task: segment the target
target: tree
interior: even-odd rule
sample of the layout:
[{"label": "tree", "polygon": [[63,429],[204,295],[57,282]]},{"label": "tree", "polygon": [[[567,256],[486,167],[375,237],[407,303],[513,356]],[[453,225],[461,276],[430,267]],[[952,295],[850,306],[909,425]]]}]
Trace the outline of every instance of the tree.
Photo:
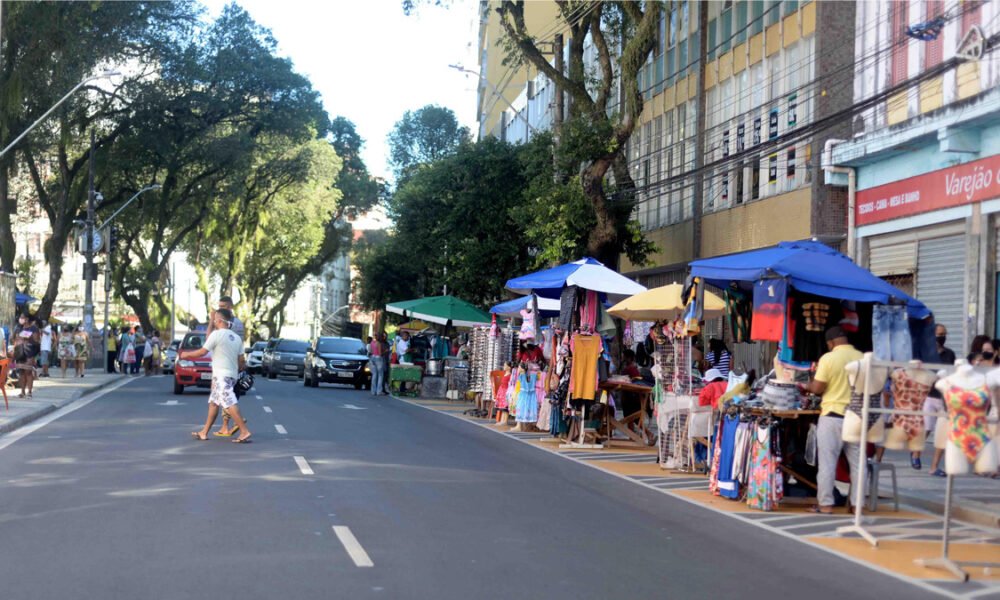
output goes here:
[{"label": "tree", "polygon": [[469,139],[468,128],[460,126],[453,111],[447,108],[433,105],[428,105],[414,111],[406,111],[402,117],[395,125],[388,137],[390,152],[389,161],[399,185],[419,165],[428,164],[450,155],[465,141]]},{"label": "tree", "polygon": [[144,326],[151,326],[151,302],[161,316],[167,312],[163,293],[171,255],[192,235],[200,231],[221,196],[231,193],[240,175],[252,168],[260,146],[280,138],[299,145],[324,136],[329,120],[308,80],[292,70],[290,62],[275,55],[276,44],[269,32],[252,21],[246,12],[232,4],[206,29],[188,39],[178,40],[159,66],[161,76],[144,82],[133,93],[135,98],[125,134],[108,150],[103,176],[107,189],[121,190],[101,207],[111,210],[147,181],[162,181],[162,190],[144,195],[121,216],[123,253],[128,258],[116,265],[114,276],[116,290],[137,315]]},{"label": "tree", "polygon": [[147,66],[159,60],[177,34],[185,32],[197,15],[191,2],[25,3],[8,3],[4,10],[0,67],[0,139],[8,140],[19,134],[83,79],[107,65],[130,64],[130,76],[114,91],[90,84],[64,103],[60,109],[0,161],[0,268],[13,271],[14,249],[7,190],[9,179],[15,167],[28,170],[40,205],[51,224],[51,236],[43,248],[50,275],[39,311],[40,317],[47,318],[58,293],[64,250],[73,228],[73,221],[86,199],[86,186],[82,180],[88,166],[86,137],[92,129],[98,131],[97,147],[104,148],[122,135],[129,107],[123,91],[148,74]]},{"label": "tree", "polygon": [[[560,72],[550,63],[538,45],[545,41],[533,39],[525,24],[523,0],[503,0],[497,9],[509,49],[508,64],[514,67],[527,62],[557,84],[571,98],[568,122],[562,126],[562,135],[557,152],[562,163],[569,162],[572,168],[563,173],[578,173],[578,186],[593,209],[593,224],[588,233],[586,246],[589,253],[609,265],[616,265],[621,251],[626,252],[633,261],[641,263],[651,248],[629,223],[635,185],[628,171],[624,149],[643,107],[643,100],[638,81],[638,72],[653,50],[661,8],[661,2],[600,1],[588,3],[583,10],[580,3],[567,0],[557,0],[562,18],[569,33],[567,72]],[[597,56],[597,70],[588,71],[584,59],[586,39],[591,40]],[[606,178],[612,173],[620,201],[614,204],[609,197]],[[618,107],[610,105],[619,82],[623,100]],[[613,49],[621,49],[616,61]]]},{"label": "tree", "polygon": [[465,143],[449,156],[424,165],[401,184],[389,202],[389,214],[395,223],[392,235],[382,243],[361,249],[358,256],[362,302],[372,308],[381,308],[386,302],[442,293],[445,284],[449,292],[473,303],[485,305],[499,300],[505,281],[534,267],[533,246],[525,234],[528,215],[523,192],[529,180],[540,175],[535,169],[539,169],[551,179],[551,161],[524,161],[521,155],[535,146],[516,146],[489,137],[476,143]]}]

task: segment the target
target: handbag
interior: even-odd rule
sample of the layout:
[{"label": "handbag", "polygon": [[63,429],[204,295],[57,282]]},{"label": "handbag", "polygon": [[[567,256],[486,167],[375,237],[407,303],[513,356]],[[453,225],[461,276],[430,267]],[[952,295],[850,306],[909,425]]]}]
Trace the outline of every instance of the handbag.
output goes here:
[{"label": "handbag", "polygon": [[254,384],[254,377],[246,371],[241,371],[234,386],[234,391],[237,397],[247,394],[252,388]]},{"label": "handbag", "polygon": [[125,352],[125,356],[124,363],[135,363],[136,359],[136,355],[134,347],[131,343],[126,348]]}]

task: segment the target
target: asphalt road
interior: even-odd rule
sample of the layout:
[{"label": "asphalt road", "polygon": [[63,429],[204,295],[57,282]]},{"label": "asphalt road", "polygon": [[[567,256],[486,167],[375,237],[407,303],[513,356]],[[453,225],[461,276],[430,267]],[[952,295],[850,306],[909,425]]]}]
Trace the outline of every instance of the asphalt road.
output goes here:
[{"label": "asphalt road", "polygon": [[304,388],[298,381],[263,381],[241,404],[254,433],[252,445],[237,445],[221,439],[197,443],[188,436],[204,418],[207,392],[190,391],[181,397],[172,395],[170,378],[138,379],[6,446],[0,437],[0,599],[232,599],[381,598],[402,599],[615,598],[754,598],[767,599],[926,598],[927,592],[778,535],[690,505],[460,421],[386,397],[377,398],[345,387]]}]

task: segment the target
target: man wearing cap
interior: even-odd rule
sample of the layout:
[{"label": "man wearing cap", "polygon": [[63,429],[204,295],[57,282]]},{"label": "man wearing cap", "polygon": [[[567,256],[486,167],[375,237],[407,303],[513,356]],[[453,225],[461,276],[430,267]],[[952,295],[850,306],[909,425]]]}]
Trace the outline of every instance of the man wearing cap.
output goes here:
[{"label": "man wearing cap", "polygon": [[847,456],[850,465],[852,486],[862,481],[858,476],[858,443],[844,443],[842,436],[844,416],[851,399],[851,389],[846,368],[849,363],[861,360],[864,356],[849,343],[845,333],[838,325],[827,330],[825,337],[829,351],[820,358],[814,378],[803,390],[821,396],[820,416],[817,429],[817,455],[818,463],[817,486],[817,505],[810,511],[825,514],[832,514],[834,503],[834,486],[837,465],[841,452],[846,446]]}]

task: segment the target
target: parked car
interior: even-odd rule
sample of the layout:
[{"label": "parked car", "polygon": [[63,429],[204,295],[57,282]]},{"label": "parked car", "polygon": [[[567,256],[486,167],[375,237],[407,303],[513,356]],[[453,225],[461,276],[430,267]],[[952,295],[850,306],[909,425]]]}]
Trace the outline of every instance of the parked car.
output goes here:
[{"label": "parked car", "polygon": [[[183,394],[185,388],[192,386],[204,388],[210,388],[212,379],[211,356],[207,355],[194,360],[188,359],[177,360],[174,367],[174,394]],[[188,332],[181,342],[179,347],[180,351],[195,350],[202,348],[206,340],[206,334],[204,330]]]},{"label": "parked car", "polygon": [[173,374],[178,351],[178,347],[180,346],[181,340],[174,340],[165,351],[162,366],[163,372],[166,374]]},{"label": "parked car", "polygon": [[263,355],[264,351],[267,346],[267,342],[263,341],[258,341],[249,349],[246,364],[246,368],[249,373],[259,373],[263,364]]},{"label": "parked car", "polygon": [[339,383],[353,385],[356,389],[371,388],[371,376],[365,344],[360,339],[337,337],[320,337],[309,348],[305,358],[305,370],[303,378],[304,386],[317,387],[321,383]]},{"label": "parked car", "polygon": [[274,379],[280,375],[302,377],[303,373],[306,354],[310,344],[304,341],[288,339],[279,339],[269,354],[265,352],[263,371],[269,379]]}]

